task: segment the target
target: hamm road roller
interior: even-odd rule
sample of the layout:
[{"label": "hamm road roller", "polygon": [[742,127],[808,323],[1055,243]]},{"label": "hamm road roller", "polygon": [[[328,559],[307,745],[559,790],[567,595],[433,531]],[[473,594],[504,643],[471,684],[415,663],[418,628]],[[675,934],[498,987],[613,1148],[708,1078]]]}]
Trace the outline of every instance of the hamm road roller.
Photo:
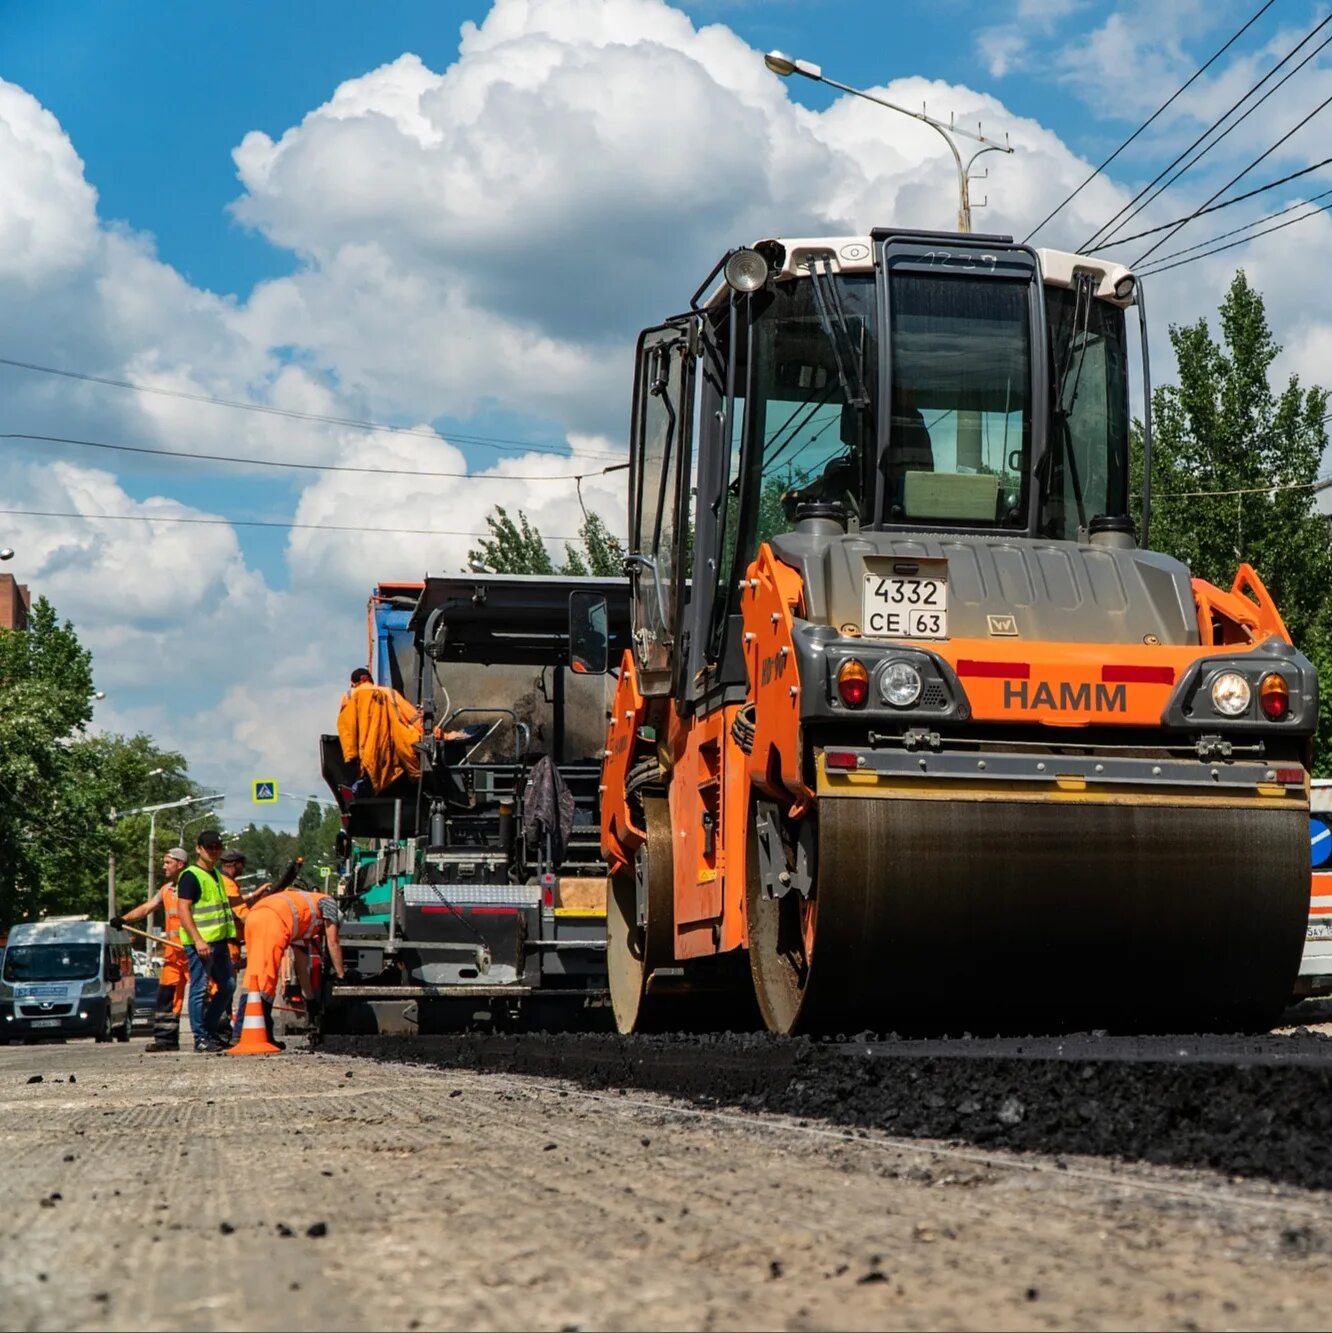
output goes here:
[{"label": "hamm road roller", "polygon": [[1299,966],[1308,903],[1308,779],[1318,684],[1256,572],[1241,564],[1231,589],[1212,587],[1148,545],[1149,479],[1140,500],[1141,534],[1130,515],[1130,364],[1140,364],[1145,414],[1151,406],[1141,285],[1124,266],[993,237],[879,229],[866,236],[762,241],[724,255],[680,315],[640,334],[633,396],[627,568],[632,576],[632,643],[621,660],[603,767],[602,842],[608,866],[608,966],[619,1029],[671,1028],[692,1005],[722,1020],[750,1005],[774,1032],[1058,1026],[1231,1027],[1269,1022],[1287,1001]]}]

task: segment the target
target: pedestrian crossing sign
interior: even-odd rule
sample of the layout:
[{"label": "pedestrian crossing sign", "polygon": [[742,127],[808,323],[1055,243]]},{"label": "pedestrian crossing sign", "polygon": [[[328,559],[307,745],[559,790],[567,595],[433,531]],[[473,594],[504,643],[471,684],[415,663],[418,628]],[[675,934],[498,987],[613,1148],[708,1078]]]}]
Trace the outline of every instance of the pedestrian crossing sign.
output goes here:
[{"label": "pedestrian crossing sign", "polygon": [[258,804],[275,803],[278,798],[278,785],[275,779],[259,779],[252,782],[252,802]]}]

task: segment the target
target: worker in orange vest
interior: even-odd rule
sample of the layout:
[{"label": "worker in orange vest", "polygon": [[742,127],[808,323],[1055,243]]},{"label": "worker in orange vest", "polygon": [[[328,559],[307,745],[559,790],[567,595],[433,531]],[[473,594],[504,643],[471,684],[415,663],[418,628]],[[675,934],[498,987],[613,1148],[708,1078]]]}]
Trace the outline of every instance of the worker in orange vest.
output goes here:
[{"label": "worker in orange vest", "polygon": [[[341,914],[333,898],[321,892],[294,887],[267,895],[252,907],[246,919],[247,963],[245,991],[262,996],[269,1039],[273,1039],[272,1014],[285,953],[289,946],[299,953],[313,948],[321,928],[327,940],[330,958],[336,976],[343,979],[345,970],[339,935]],[[296,968],[307,1003],[314,1000],[308,965]]]},{"label": "worker in orange vest", "polygon": [[[219,875],[236,923],[237,938],[227,941],[235,975],[242,976],[241,967],[242,948],[245,937],[245,920],[251,908],[272,886],[267,882],[247,891],[240,887],[238,881],[245,869],[246,859],[245,853],[237,848],[225,851],[219,861]],[[232,1033],[232,1015],[225,1015],[219,1027],[219,1034],[222,1040],[229,1041]],[[243,1012],[244,992],[242,987],[239,996],[239,1012]]]},{"label": "worker in orange vest", "polygon": [[126,923],[145,919],[160,907],[165,917],[164,936],[175,943],[164,951],[154,1015],[153,1039],[144,1049],[150,1053],[179,1051],[179,1022],[188,983],[188,969],[184,951],[178,944],[180,924],[176,895],[176,880],[188,862],[188,854],[183,847],[173,847],[164,854],[161,869],[166,880],[148,901],[120,916],[113,917],[109,923],[117,929]]}]

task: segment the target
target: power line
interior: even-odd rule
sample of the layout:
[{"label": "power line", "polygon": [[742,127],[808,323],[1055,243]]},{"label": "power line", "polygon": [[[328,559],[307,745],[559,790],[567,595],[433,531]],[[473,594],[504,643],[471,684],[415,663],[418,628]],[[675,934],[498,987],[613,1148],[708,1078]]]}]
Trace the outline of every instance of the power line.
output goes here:
[{"label": "power line", "polygon": [[[491,531],[440,530],[395,527],[391,528],[265,520],[248,520],[219,517],[204,517],[128,514],[95,514],[67,511],[44,511],[27,509],[3,508],[0,515],[70,519],[86,521],[125,521],[292,530],[309,530],[354,533],[372,533],[388,536],[410,535],[451,536],[492,539],[495,534]],[[543,536],[543,540],[572,542],[579,541],[581,536]]]},{"label": "power line", "polygon": [[1171,263],[1159,263],[1140,271],[1142,276],[1155,275],[1211,256],[1246,244],[1262,236],[1278,231],[1307,219],[1328,212],[1332,207],[1329,203],[1297,217],[1242,238]]},{"label": "power line", "polygon": [[[1168,260],[1197,251],[1227,238],[1249,230],[1266,222],[1285,215],[1297,209],[1308,206],[1332,193],[1331,189],[1306,199],[1298,201],[1282,209],[1263,216],[1230,231],[1219,234],[1195,245],[1161,256],[1153,265],[1160,264]],[[1150,271],[1160,271],[1158,268]]]},{"label": "power line", "polygon": [[1153,493],[1153,499],[1170,498],[1238,497],[1251,494],[1298,491],[1305,490],[1316,492],[1332,487],[1332,476],[1305,483],[1283,484],[1220,490]]},{"label": "power line", "polygon": [[[1153,492],[1154,498],[1199,498],[1211,496],[1230,497],[1249,494],[1304,490],[1319,491],[1332,486],[1332,476],[1307,483],[1273,484],[1250,487],[1203,491],[1167,492]],[[1288,432],[1286,428],[1274,428],[1249,440],[1248,445],[1253,446]],[[1295,430],[1310,430],[1318,426],[1325,426],[1332,421],[1332,412],[1307,425],[1296,425]]]},{"label": "power line", "polygon": [[1103,238],[1106,244],[1113,242],[1113,236],[1107,234],[1112,227],[1125,225],[1148,208],[1153,202],[1218,145],[1279,89],[1332,41],[1331,36],[1311,52],[1219,135],[1209,143],[1144,201],[1144,196],[1249,98],[1327,24],[1332,21],[1331,15],[1321,21],[1240,97],[1234,102],[1162,170],[1126,205],[1085,243],[1090,246]]},{"label": "power line", "polygon": [[1205,216],[1232,206],[1314,172],[1332,164],[1332,156],[1226,200],[1182,217],[1130,235],[1116,238],[1113,242],[1108,242],[1080,250],[1082,254],[1095,254],[1106,249],[1167,231],[1178,223]]},{"label": "power line", "polygon": [[[1125,225],[1134,216],[1141,214],[1167,189],[1174,185],[1182,176],[1222,142],[1231,132],[1237,128],[1295,75],[1332,43],[1332,36],[1328,36],[1313,50],[1218,136],[1208,144],[1166,182],[1128,218],[1124,220]],[[1283,60],[1288,59],[1307,41],[1332,20],[1331,14],[1316,26]],[[1265,77],[1269,77],[1281,64],[1277,64]],[[1261,85],[1261,81],[1246,96]]]},{"label": "power line", "polygon": [[338,473],[508,481],[576,481],[628,469],[629,463],[622,463],[584,473],[556,474],[490,478],[467,472],[367,467],[262,459],[141,446],[118,444],[75,438],[17,432],[0,433],[0,438],[69,445],[111,451],[250,466]]},{"label": "power line", "polygon": [[[1331,94],[1280,138],[1207,199],[1200,208],[1211,204],[1253,169],[1285,143],[1332,102]],[[1195,210],[1193,214],[1179,222],[1175,227],[1134,261],[1131,267],[1135,268],[1139,265],[1195,217],[1200,210]]]},{"label": "power line", "polygon": [[1051,220],[1112,162],[1176,100],[1270,8],[1274,0],[1266,0],[1252,17],[1188,79],[1185,83],[1124,141],[1039,223],[1024,238],[1024,244]]},{"label": "power line", "polygon": [[[366,431],[422,437],[444,442],[440,434],[431,428],[394,426],[361,419],[309,412],[155,386],[9,358],[0,357],[0,365],[141,393],[169,397],[290,419],[309,421]],[[563,456],[564,451],[559,447],[543,446],[511,438],[451,433],[447,440],[503,451],[545,453]],[[591,456],[616,457],[610,453],[598,452]]]}]

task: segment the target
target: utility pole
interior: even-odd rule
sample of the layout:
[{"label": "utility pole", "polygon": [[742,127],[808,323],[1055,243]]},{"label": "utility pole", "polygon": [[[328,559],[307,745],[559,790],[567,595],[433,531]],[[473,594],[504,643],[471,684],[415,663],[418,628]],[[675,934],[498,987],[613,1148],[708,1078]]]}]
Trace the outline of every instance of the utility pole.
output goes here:
[{"label": "utility pole", "polygon": [[108,854],[107,896],[108,918],[115,916],[117,907],[116,898],[115,857],[113,852]]}]

